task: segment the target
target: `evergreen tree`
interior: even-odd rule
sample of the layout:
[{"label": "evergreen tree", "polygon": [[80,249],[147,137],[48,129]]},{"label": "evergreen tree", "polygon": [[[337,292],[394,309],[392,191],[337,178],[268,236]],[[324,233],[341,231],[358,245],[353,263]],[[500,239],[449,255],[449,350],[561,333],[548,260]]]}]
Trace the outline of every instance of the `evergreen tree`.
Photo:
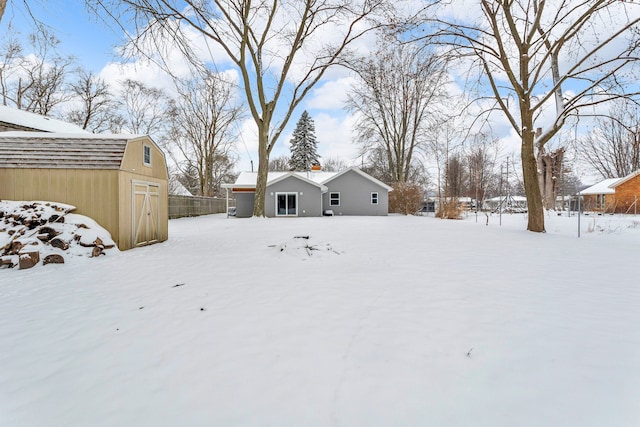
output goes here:
[{"label": "evergreen tree", "polygon": [[315,135],[315,126],[313,120],[306,111],[304,111],[295,128],[290,144],[291,157],[289,161],[290,168],[295,171],[301,171],[310,170],[311,166],[319,164],[320,157],[317,153],[317,141]]}]

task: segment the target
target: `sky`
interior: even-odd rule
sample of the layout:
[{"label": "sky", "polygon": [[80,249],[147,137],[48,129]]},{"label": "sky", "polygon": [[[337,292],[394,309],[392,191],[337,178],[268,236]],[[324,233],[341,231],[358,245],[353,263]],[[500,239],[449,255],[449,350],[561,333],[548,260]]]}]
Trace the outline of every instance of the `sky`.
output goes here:
[{"label": "sky", "polygon": [[[137,79],[149,85],[167,89],[172,86],[169,78],[160,71],[141,63],[119,63],[116,49],[123,41],[123,31],[112,23],[106,23],[85,10],[84,1],[76,0],[51,1],[35,0],[29,2],[31,12],[35,18],[50,26],[61,41],[60,51],[77,58],[77,64],[98,74],[114,87],[118,87],[120,82],[126,78]],[[289,143],[293,129],[303,111],[307,109],[315,123],[320,159],[338,158],[349,166],[362,164],[358,148],[353,142],[355,117],[343,108],[347,93],[354,78],[344,68],[332,68],[320,84],[316,86],[293,114],[285,130],[271,154],[271,158],[289,154]],[[247,171],[257,167],[257,136],[253,120],[249,116],[239,126],[239,138],[234,150],[238,158],[237,171]],[[500,113],[491,118],[491,129],[500,140],[502,163],[506,163],[507,157],[519,161],[520,139]],[[27,15],[23,1],[10,0],[0,27],[0,34],[7,34],[9,23],[25,37],[33,27],[33,19]],[[593,182],[599,178],[590,176],[590,172],[578,164],[573,166],[576,173],[585,177],[585,184]],[[373,39],[366,39],[356,46],[361,53],[371,50],[374,45]],[[226,66],[225,61],[214,46],[211,54],[220,70]],[[450,93],[460,93],[462,84],[454,81],[449,87]],[[556,141],[570,140],[572,129],[568,128]],[[455,11],[464,15],[471,9],[467,7],[455,7]],[[177,61],[173,65],[178,68],[184,65]],[[432,179],[435,179],[435,169],[431,168]]]},{"label": "sky", "polygon": [[[118,82],[126,78],[136,78],[150,85],[161,87],[170,87],[169,79],[157,70],[151,70],[145,65],[128,64],[123,66],[117,62],[117,48],[123,41],[121,30],[96,18],[85,9],[83,0],[65,0],[52,2],[37,0],[29,3],[31,11],[35,17],[51,27],[61,42],[59,51],[76,57],[78,65],[98,73],[109,83],[117,87]],[[332,79],[317,87],[294,113],[285,131],[271,154],[271,158],[289,154],[289,142],[294,126],[304,110],[308,110],[315,124],[318,143],[318,151],[322,158],[339,158],[350,165],[359,165],[361,161],[358,157],[358,152],[352,141],[351,131],[353,120],[341,107],[351,79],[345,70],[334,70],[330,73]],[[257,138],[252,119],[248,118],[240,125],[241,134],[235,150],[239,158],[237,166],[238,171],[251,170],[251,160],[257,170]],[[32,30],[32,20],[26,12],[22,1],[10,0],[0,27],[1,34],[5,34],[10,23],[25,37]]]}]

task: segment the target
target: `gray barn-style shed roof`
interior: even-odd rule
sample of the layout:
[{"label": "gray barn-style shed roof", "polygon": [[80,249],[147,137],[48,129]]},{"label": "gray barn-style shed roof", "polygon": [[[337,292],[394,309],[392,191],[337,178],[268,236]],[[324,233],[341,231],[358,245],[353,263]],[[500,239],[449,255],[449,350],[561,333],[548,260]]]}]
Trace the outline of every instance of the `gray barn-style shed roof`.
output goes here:
[{"label": "gray barn-style shed roof", "polygon": [[142,137],[134,135],[70,134],[17,131],[0,133],[0,168],[11,168],[44,169],[58,168],[65,169],[101,169],[116,170],[120,168],[128,141]]}]

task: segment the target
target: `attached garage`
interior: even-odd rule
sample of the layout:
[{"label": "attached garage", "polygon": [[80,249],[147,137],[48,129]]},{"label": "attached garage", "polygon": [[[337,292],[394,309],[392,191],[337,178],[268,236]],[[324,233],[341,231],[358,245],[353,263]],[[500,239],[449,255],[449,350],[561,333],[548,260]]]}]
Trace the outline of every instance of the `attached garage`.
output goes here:
[{"label": "attached garage", "polygon": [[70,204],[77,207],[76,213],[91,217],[111,233],[113,239],[121,250],[163,241],[168,239],[168,205],[167,186],[168,176],[165,156],[161,149],[147,136],[90,134],[70,134],[35,132],[0,132],[0,199],[15,200],[46,200]]}]

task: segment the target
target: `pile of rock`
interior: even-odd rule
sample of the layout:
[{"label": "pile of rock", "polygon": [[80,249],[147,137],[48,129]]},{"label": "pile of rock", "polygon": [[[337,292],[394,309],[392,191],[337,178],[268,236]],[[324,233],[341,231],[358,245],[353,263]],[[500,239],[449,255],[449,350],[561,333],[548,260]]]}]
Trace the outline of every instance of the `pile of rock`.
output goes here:
[{"label": "pile of rock", "polygon": [[59,203],[31,201],[27,202],[0,201],[0,267],[12,268],[17,266],[21,269],[30,268],[36,265],[59,264],[65,262],[65,258],[72,256],[99,257],[106,250],[114,248],[115,244],[107,231],[90,218],[72,213],[74,206]]}]

